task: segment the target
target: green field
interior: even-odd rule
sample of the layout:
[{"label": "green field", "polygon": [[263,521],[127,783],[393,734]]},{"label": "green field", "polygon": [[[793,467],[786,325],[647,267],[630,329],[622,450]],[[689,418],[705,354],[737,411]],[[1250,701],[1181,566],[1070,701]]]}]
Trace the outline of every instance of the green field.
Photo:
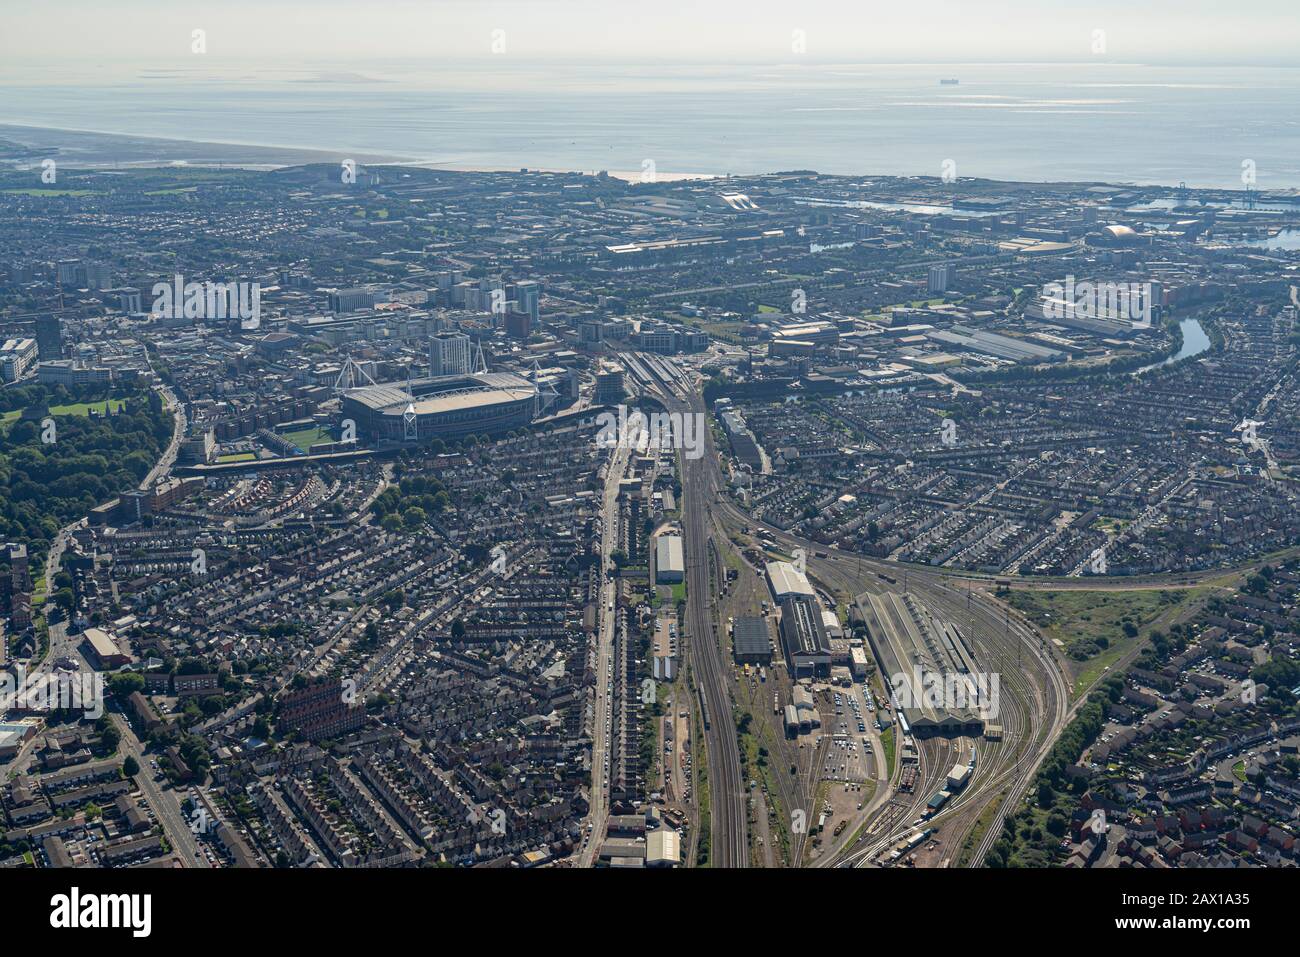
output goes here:
[{"label": "green field", "polygon": [[125,400],[119,399],[108,399],[102,401],[87,403],[79,403],[51,406],[49,411],[54,415],[87,415],[93,410],[96,414],[105,415],[111,402],[114,414],[125,406]]},{"label": "green field", "polygon": [[313,444],[332,441],[332,436],[327,428],[314,426],[309,428],[288,432],[281,433],[282,437],[295,445],[303,451],[308,452]]},{"label": "green field", "polygon": [[[51,406],[49,411],[52,415],[61,416],[72,415],[87,416],[92,409],[99,415],[104,415],[108,406],[112,401],[114,413],[121,411],[125,404],[125,400],[117,399],[112,399],[86,403],[79,403]],[[6,427],[21,416],[22,410],[10,410],[0,414],[0,429]]]},{"label": "green field", "polygon": [[239,452],[218,457],[217,462],[220,463],[234,462],[253,461],[257,457],[251,452]]},{"label": "green field", "polygon": [[79,189],[59,189],[28,188],[24,189],[5,189],[5,193],[14,195],[37,196],[76,196],[95,195],[98,191]]},{"label": "green field", "polygon": [[881,732],[880,738],[885,751],[887,773],[887,779],[892,779],[896,758],[896,745],[894,728],[892,726]]},{"label": "green field", "polygon": [[1096,681],[1107,670],[1156,630],[1164,630],[1177,619],[1201,603],[1215,589],[1204,586],[1181,589],[1087,590],[1079,589],[1045,590],[1013,590],[1008,597],[1009,602],[1045,633],[1048,639],[1059,643],[1072,662],[1071,670],[1075,679],[1073,694],[1077,695]]}]

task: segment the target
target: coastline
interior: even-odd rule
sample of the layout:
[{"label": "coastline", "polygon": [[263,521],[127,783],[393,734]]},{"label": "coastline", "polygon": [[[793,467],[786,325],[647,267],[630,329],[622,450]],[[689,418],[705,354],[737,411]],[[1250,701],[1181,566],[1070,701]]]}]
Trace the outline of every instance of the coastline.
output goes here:
[{"label": "coastline", "polygon": [[[437,161],[387,152],[283,146],[182,139],[125,133],[45,127],[0,121],[0,138],[34,150],[32,156],[13,160],[0,156],[0,165],[21,171],[40,168],[41,159],[35,156],[44,147],[65,168],[94,170],[166,168],[170,167],[246,169],[262,171],[322,163],[339,163],[346,158],[362,164],[472,173],[515,173],[526,167]],[[698,172],[656,172],[655,183],[720,178],[721,174]],[[600,171],[528,166],[529,173],[573,173],[591,175]],[[606,170],[611,177],[639,183],[642,171]]]}]

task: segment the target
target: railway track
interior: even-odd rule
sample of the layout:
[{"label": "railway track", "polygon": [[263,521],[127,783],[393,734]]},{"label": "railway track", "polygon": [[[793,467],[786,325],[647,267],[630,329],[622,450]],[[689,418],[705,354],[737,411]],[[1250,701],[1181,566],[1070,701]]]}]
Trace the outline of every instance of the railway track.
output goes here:
[{"label": "railway track", "polygon": [[[1024,794],[1034,771],[1067,718],[1068,686],[1036,635],[1015,617],[1006,618],[981,595],[969,596],[948,582],[959,580],[947,573],[908,568],[905,578],[909,588],[922,602],[963,629],[980,666],[1001,676],[1003,741],[980,741],[980,759],[969,783],[934,819],[932,826],[948,826],[953,847],[958,848],[991,800],[1006,794],[971,860],[980,863],[1000,831],[1002,819]],[[860,591],[900,587],[897,583],[869,582],[882,572],[897,580],[899,567],[796,538],[755,521],[730,503],[719,503],[735,520],[762,527],[784,548],[804,547],[812,576],[838,592],[856,596]],[[904,804],[909,812],[903,824],[890,828],[884,841],[874,841],[866,854],[860,844],[841,853],[841,863],[865,861],[912,830],[912,824],[955,761],[941,767],[932,766],[938,756],[934,745],[924,741],[917,748],[923,764],[915,797]]]},{"label": "railway track", "polygon": [[[706,732],[712,806],[713,861],[720,866],[745,866],[748,862],[746,806],[723,657],[715,629],[708,567],[714,558],[703,539],[710,526],[709,511],[724,524],[762,528],[786,549],[805,548],[810,574],[842,595],[855,599],[869,588],[897,590],[900,571],[907,586],[925,604],[963,629],[979,667],[1000,675],[1002,741],[979,741],[978,759],[969,783],[925,825],[944,829],[955,853],[993,800],[1002,799],[967,864],[978,867],[1000,833],[1005,815],[1021,801],[1036,769],[1070,715],[1068,687],[1049,650],[1042,647],[1036,633],[986,599],[951,586],[965,576],[924,568],[905,568],[809,542],[764,524],[717,494],[722,484],[710,430],[705,429],[706,455],[694,461],[681,457],[687,549],[689,652],[711,720]],[[912,795],[894,794],[867,822],[867,828],[854,846],[840,850],[834,866],[863,866],[917,826],[913,823],[944,783],[950,767],[970,757],[973,740],[933,738],[917,741],[918,782]],[[660,398],[670,412],[702,412],[702,401],[684,381],[667,370],[645,367],[648,391]],[[792,865],[802,861],[796,850],[807,838],[792,840]],[[893,579],[887,587],[878,577],[883,574]],[[897,748],[901,763],[902,735]]]},{"label": "railway track", "polygon": [[[709,535],[712,525],[707,511],[717,490],[705,462],[710,460],[712,437],[705,429],[708,450],[705,456],[694,460],[679,452],[678,457],[682,478],[686,576],[688,584],[686,617],[688,653],[708,719],[704,729],[708,763],[710,806],[710,864],[721,867],[747,867],[749,862],[746,796],[742,779],[737,732],[733,721],[724,660],[717,635],[714,611]],[[673,397],[665,402],[671,412],[689,413],[703,410]]]}]

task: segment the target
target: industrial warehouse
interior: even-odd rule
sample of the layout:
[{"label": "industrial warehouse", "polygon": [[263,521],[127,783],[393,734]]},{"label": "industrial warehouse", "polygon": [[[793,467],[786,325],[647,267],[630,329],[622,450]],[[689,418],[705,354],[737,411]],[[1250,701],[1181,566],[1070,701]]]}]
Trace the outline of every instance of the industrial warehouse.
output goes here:
[{"label": "industrial warehouse", "polygon": [[909,730],[918,737],[933,735],[981,734],[985,723],[980,707],[992,704],[979,680],[963,636],[952,623],[936,620],[908,594],[870,594],[868,603],[858,602],[867,623],[871,644],[883,676],[887,676],[890,692],[905,733]]}]

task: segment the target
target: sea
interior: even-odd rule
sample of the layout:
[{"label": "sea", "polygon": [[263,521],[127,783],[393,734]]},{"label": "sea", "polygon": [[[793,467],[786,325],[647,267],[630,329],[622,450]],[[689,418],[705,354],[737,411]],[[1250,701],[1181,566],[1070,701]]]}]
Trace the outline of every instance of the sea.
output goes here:
[{"label": "sea", "polygon": [[1017,181],[1081,181],[1264,190],[1300,187],[1300,69],[1282,67],[1145,65],[1108,63],[929,64],[530,62],[504,57],[453,62],[400,60],[265,64],[196,56],[187,61],[154,63],[84,62],[73,69],[13,62],[0,64],[0,123],[188,141],[307,149],[348,156],[362,151],[416,164],[458,168],[634,171],[647,177],[807,170],[848,175],[958,176]]}]

